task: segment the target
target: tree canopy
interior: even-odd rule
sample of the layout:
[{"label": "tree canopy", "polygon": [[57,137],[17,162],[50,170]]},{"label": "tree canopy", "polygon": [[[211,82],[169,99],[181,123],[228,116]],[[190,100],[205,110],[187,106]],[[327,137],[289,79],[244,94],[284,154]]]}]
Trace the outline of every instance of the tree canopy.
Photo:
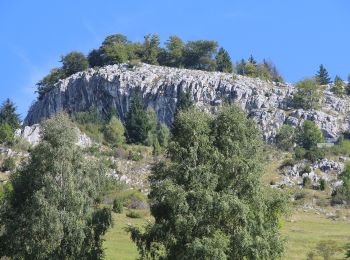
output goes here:
[{"label": "tree canopy", "polygon": [[144,232],[134,227],[129,228],[132,238],[136,242],[142,259],[271,259],[278,258],[284,249],[279,229],[279,218],[284,209],[284,200],[277,193],[271,194],[262,188],[259,182],[262,170],[262,143],[260,134],[254,121],[250,119],[237,107],[223,109],[216,118],[192,108],[186,111],[180,111],[174,124],[175,132],[181,134],[174,134],[168,149],[169,161],[159,162],[154,168],[150,177],[151,189],[149,197],[151,201],[151,212],[156,221],[148,225]]},{"label": "tree canopy", "polygon": [[324,66],[325,65],[321,64],[318,71],[317,72],[315,76],[316,80],[319,85],[325,85],[331,83],[331,79],[330,78],[328,72]]},{"label": "tree canopy", "polygon": [[320,90],[317,85],[316,81],[313,79],[304,79],[306,80],[299,81],[296,85],[297,90],[295,94],[294,95],[292,102],[294,107],[298,108],[307,109],[316,109],[318,105],[319,102]]},{"label": "tree canopy", "polygon": [[92,162],[87,162],[78,148],[75,144],[76,138],[76,132],[74,126],[66,115],[60,114],[56,117],[45,121],[42,126],[42,142],[32,150],[29,163],[25,165],[17,172],[12,175],[10,181],[12,189],[8,190],[1,202],[0,211],[0,225],[2,229],[0,236],[0,255],[17,259],[101,259],[103,255],[102,237],[112,223],[110,209],[94,207],[94,201],[98,197],[105,173],[104,169]]},{"label": "tree canopy", "polygon": [[16,111],[16,107],[14,103],[9,99],[6,99],[3,103],[0,108],[0,124],[2,124],[6,123],[14,130],[20,127],[21,121],[19,115]]}]

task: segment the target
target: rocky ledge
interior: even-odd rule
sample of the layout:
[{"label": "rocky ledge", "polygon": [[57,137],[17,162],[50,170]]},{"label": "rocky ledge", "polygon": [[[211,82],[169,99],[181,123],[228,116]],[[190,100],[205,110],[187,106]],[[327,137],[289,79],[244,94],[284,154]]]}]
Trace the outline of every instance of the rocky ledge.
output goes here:
[{"label": "rocky ledge", "polygon": [[137,92],[141,95],[145,106],[153,108],[157,113],[159,121],[171,125],[176,108],[176,104],[180,93],[184,91],[188,91],[198,107],[202,107],[209,111],[215,112],[220,105],[223,99],[229,100],[243,108],[250,116],[254,117],[260,126],[265,140],[272,143],[281,124],[289,124],[295,127],[301,124],[306,119],[314,121],[322,130],[327,139],[334,140],[343,132],[348,130],[349,126],[348,113],[350,109],[349,97],[342,98],[336,97],[329,90],[330,86],[324,92],[321,98],[321,105],[319,110],[306,111],[291,109],[289,101],[295,91],[295,87],[290,84],[282,84],[270,82],[255,78],[216,72],[210,72],[164,67],[142,64],[133,67],[125,65],[112,65],[80,72],[58,82],[53,90],[32,105],[25,120],[25,125],[32,125],[61,111],[72,113],[86,110],[93,106],[104,116],[112,109],[116,110],[120,118],[124,120],[129,106],[131,97]]}]

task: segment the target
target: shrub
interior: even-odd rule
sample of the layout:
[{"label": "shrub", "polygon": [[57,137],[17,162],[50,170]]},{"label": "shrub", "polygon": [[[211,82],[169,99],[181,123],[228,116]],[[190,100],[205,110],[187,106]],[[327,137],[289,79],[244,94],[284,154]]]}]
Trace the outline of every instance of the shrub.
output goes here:
[{"label": "shrub", "polygon": [[320,181],[320,190],[324,191],[327,187],[327,183],[325,179],[321,178]]},{"label": "shrub", "polygon": [[303,187],[306,188],[310,188],[311,186],[311,179],[307,176],[306,175],[303,179]]},{"label": "shrub", "polygon": [[312,162],[314,162],[318,160],[316,159],[320,159],[324,158],[325,154],[325,151],[322,149],[315,147],[307,151],[306,152],[304,157]]},{"label": "shrub", "polygon": [[302,171],[304,173],[310,173],[312,171],[310,166],[308,164],[306,165],[305,165]]},{"label": "shrub", "polygon": [[119,213],[119,214],[123,212],[123,201],[122,199],[117,197],[117,198],[114,199],[113,204],[113,210],[115,213]]},{"label": "shrub", "polygon": [[125,131],[124,126],[122,122],[114,116],[112,116],[108,124],[105,126],[104,135],[106,141],[113,146],[117,146],[118,147],[122,145],[125,141],[125,135],[124,137]]},{"label": "shrub", "polygon": [[303,159],[305,155],[306,152],[305,149],[299,146],[297,147],[296,147],[294,151],[294,155],[296,159]]},{"label": "shrub", "polygon": [[297,91],[294,95],[292,102],[294,107],[297,108],[308,109],[306,110],[318,108],[317,107],[319,100],[320,93],[319,92],[319,88],[317,84],[314,79],[306,79],[302,81],[301,81],[296,84]]},{"label": "shrub", "polygon": [[279,148],[287,151],[292,149],[295,141],[295,132],[294,128],[288,125],[283,125],[279,130],[279,131],[276,137],[276,143]]},{"label": "shrub", "polygon": [[295,201],[296,200],[300,200],[306,198],[307,194],[305,191],[299,191],[301,192],[296,192],[294,196]]},{"label": "shrub", "polygon": [[2,164],[2,171],[11,171],[15,170],[16,166],[16,162],[13,157],[9,157],[5,159]]},{"label": "shrub", "polygon": [[141,214],[139,212],[135,211],[129,211],[126,215],[127,217],[132,218],[141,218]]},{"label": "shrub", "polygon": [[9,144],[9,145],[13,144],[14,140],[14,131],[8,123],[2,123],[0,126],[0,143]]},{"label": "shrub", "polygon": [[286,159],[282,162],[282,163],[280,167],[281,168],[289,166],[293,166],[297,163],[296,162],[294,159],[290,158]]}]

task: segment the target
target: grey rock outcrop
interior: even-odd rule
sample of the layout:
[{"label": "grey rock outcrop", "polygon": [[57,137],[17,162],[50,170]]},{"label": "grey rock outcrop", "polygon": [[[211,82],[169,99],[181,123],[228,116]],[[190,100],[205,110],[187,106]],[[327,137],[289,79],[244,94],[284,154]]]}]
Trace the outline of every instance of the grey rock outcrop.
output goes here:
[{"label": "grey rock outcrop", "polygon": [[129,106],[131,97],[136,93],[140,93],[145,105],[154,109],[157,114],[159,121],[171,125],[176,108],[179,93],[185,91],[189,92],[198,107],[202,107],[209,111],[216,111],[223,98],[237,104],[242,108],[259,123],[265,140],[269,142],[273,141],[280,126],[285,123],[298,127],[306,118],[314,121],[322,130],[327,138],[332,139],[337,138],[341,132],[346,131],[350,125],[347,116],[349,109],[349,98],[338,98],[329,91],[325,91],[321,99],[322,104],[320,110],[313,111],[293,110],[289,107],[289,101],[295,91],[295,87],[289,84],[276,84],[255,78],[251,78],[235,75],[216,72],[208,72],[156,66],[143,64],[132,67],[125,65],[111,65],[96,69],[90,69],[75,74],[58,82],[53,90],[46,94],[42,99],[35,102],[30,109],[25,121],[25,125],[32,125],[61,111],[65,111],[71,114],[89,109],[92,105],[104,116],[112,109],[116,110],[120,118],[124,120]]},{"label": "grey rock outcrop", "polygon": [[[22,129],[17,129],[15,134],[17,137],[22,139],[26,141],[31,145],[34,146],[38,144],[40,142],[41,138],[41,133],[40,126],[39,124],[35,124],[31,126],[25,126],[22,131]],[[81,147],[83,148],[90,147],[93,143],[91,139],[84,133],[82,133],[77,127],[76,129],[77,135],[77,139],[76,144]]]}]

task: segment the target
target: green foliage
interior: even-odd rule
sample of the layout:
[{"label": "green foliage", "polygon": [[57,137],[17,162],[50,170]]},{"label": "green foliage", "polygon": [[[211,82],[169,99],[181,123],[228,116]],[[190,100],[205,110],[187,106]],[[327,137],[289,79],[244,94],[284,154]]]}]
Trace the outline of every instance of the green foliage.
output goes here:
[{"label": "green foliage", "polygon": [[123,123],[118,119],[114,116],[112,116],[110,120],[106,126],[105,127],[104,132],[104,136],[106,141],[113,146],[117,146],[118,147],[125,143],[125,131]]},{"label": "green foliage", "polygon": [[283,252],[282,240],[278,230],[280,217],[285,205],[285,200],[280,197],[277,191],[264,190],[259,181],[262,168],[262,141],[255,122],[247,117],[239,108],[224,108],[215,118],[206,113],[191,109],[179,112],[174,125],[177,130],[168,149],[169,162],[165,161],[158,163],[154,168],[150,177],[151,188],[150,197],[151,212],[155,219],[155,224],[150,223],[143,232],[135,227],[130,227],[131,237],[136,242],[142,259],[271,259],[278,258]]},{"label": "green foliage", "polygon": [[14,131],[8,123],[4,123],[0,124],[0,143],[5,144],[12,145],[14,141]]},{"label": "green foliage", "polygon": [[330,76],[329,78],[328,72],[325,67],[321,64],[318,71],[317,72],[315,76],[316,82],[320,85],[326,85],[330,83],[331,83]]},{"label": "green foliage", "polygon": [[350,163],[348,160],[345,165],[345,168],[341,175],[340,179],[343,181],[343,185],[341,186],[339,186],[333,191],[332,196],[332,204],[343,204],[343,202],[350,202]]},{"label": "green foliage", "polygon": [[297,91],[294,95],[292,102],[294,107],[297,108],[301,108],[306,110],[315,109],[317,108],[319,101],[320,95],[320,91],[315,80],[313,79],[306,79],[301,81],[296,84]]},{"label": "green foliage", "polygon": [[144,37],[143,48],[143,50],[142,61],[149,64],[157,65],[158,63],[158,55],[160,51],[159,45],[160,43],[160,39],[158,35],[156,34],[149,34]]},{"label": "green foliage", "polygon": [[103,60],[104,64],[114,64],[125,63],[128,59],[127,47],[121,43],[117,42],[113,42],[112,44],[109,44],[102,47],[103,55]]},{"label": "green foliage", "polygon": [[304,176],[306,177],[303,177],[303,187],[306,188],[310,188],[311,186],[311,180],[308,176]]},{"label": "green foliage", "polygon": [[299,130],[298,141],[299,145],[303,147],[304,149],[309,150],[313,148],[316,148],[318,143],[320,143],[324,142],[324,140],[322,132],[313,121],[305,120],[302,125],[300,131]]},{"label": "green foliage", "polygon": [[63,74],[67,77],[76,73],[87,69],[88,67],[88,61],[86,57],[85,57],[83,53],[75,51],[73,51],[68,54],[64,56],[61,57],[62,67]]},{"label": "green foliage", "polygon": [[336,76],[334,80],[334,84],[332,90],[336,95],[341,95],[345,93],[345,88],[344,90],[345,85],[343,80],[338,76]]},{"label": "green foliage", "polygon": [[295,141],[295,129],[289,125],[282,125],[282,127],[280,128],[278,133],[276,137],[276,143],[279,148],[287,151],[293,149],[293,148]]},{"label": "green foliage", "polygon": [[9,99],[6,99],[6,100],[2,105],[0,108],[0,124],[4,124],[6,123],[14,130],[20,127],[21,121],[18,114],[16,112],[16,107],[14,103]]},{"label": "green foliage", "polygon": [[75,144],[76,138],[76,132],[72,123],[66,115],[60,114],[55,117],[44,122],[42,126],[42,141],[31,152],[29,162],[13,175],[10,180],[13,190],[7,193],[1,202],[0,211],[0,223],[2,230],[0,237],[0,255],[16,259],[99,259],[103,258],[102,237],[112,223],[110,209],[97,209],[94,205],[94,201],[98,196],[105,174],[105,170],[92,162],[87,162],[79,149]]},{"label": "green foliage", "polygon": [[325,157],[325,151],[323,149],[315,147],[305,151],[305,153],[304,158],[310,160],[311,162],[315,162],[319,159],[321,159]]},{"label": "green foliage", "polygon": [[136,211],[130,210],[130,211],[126,213],[126,216],[130,218],[141,218],[141,214],[140,213]]},{"label": "green foliage", "polygon": [[65,78],[65,75],[62,69],[60,68],[53,68],[48,75],[47,75],[41,80],[36,84],[37,86],[38,99],[41,100],[45,94],[51,91],[54,87],[55,83],[56,83],[61,79]]},{"label": "green foliage", "polygon": [[322,191],[326,190],[327,186],[327,183],[325,179],[321,178],[320,181],[320,190]]},{"label": "green foliage", "polygon": [[12,157],[7,157],[3,162],[1,168],[2,171],[11,171],[15,170],[16,166],[16,162],[14,158]]},{"label": "green foliage", "polygon": [[294,151],[294,155],[296,159],[303,159],[305,156],[306,152],[304,148],[299,146],[297,146]]},{"label": "green foliage", "polygon": [[315,251],[315,255],[321,256],[324,260],[329,260],[333,259],[333,257],[340,249],[336,241],[330,240],[322,240],[324,241],[320,241],[316,246]]},{"label": "green foliage", "polygon": [[156,116],[154,112],[150,111],[146,112],[139,96],[136,93],[131,100],[131,104],[126,116],[126,126],[128,141],[129,143],[142,144],[147,144],[152,145],[152,140],[149,139],[154,137],[153,132],[154,134],[156,130]]},{"label": "green foliage", "polygon": [[102,53],[101,49],[93,49],[88,55],[87,59],[89,64],[89,67],[93,68],[95,67],[99,67],[104,65],[103,56],[102,58]]},{"label": "green foliage", "polygon": [[179,111],[185,111],[191,108],[193,108],[194,104],[194,102],[191,97],[191,94],[188,92],[180,92],[178,95],[178,100],[176,106],[175,118]]},{"label": "green foliage", "polygon": [[243,59],[236,64],[236,70],[237,74],[238,74],[251,77],[258,77],[265,80],[270,80],[276,82],[284,82],[283,78],[279,73],[275,65],[270,61],[266,61],[264,58],[262,63],[257,63],[257,62],[253,57],[251,54],[247,62]]},{"label": "green foliage", "polygon": [[123,213],[123,200],[120,198],[118,197],[114,199],[113,204],[113,212],[117,213],[121,214],[119,213]]},{"label": "green foliage", "polygon": [[209,71],[214,71],[216,67],[215,60],[215,56],[217,52],[218,43],[214,41],[202,40],[196,41],[190,41],[185,45],[184,56],[184,64],[186,68],[202,70]]},{"label": "green foliage", "polygon": [[159,125],[158,126],[157,134],[159,143],[161,147],[167,147],[169,142],[170,136],[170,130],[167,126],[167,125],[163,123]]},{"label": "green foliage", "polygon": [[179,37],[175,36],[170,36],[168,40],[165,44],[166,47],[164,61],[160,62],[160,65],[164,65],[172,67],[183,67],[184,51],[185,46],[184,43]]},{"label": "green foliage", "polygon": [[231,73],[233,70],[232,62],[229,54],[225,49],[221,47],[218,52],[218,53],[215,58],[216,62],[216,70],[222,72]]},{"label": "green foliage", "polygon": [[74,113],[73,118],[78,125],[81,130],[85,133],[91,138],[96,141],[102,143],[103,141],[104,134],[103,133],[103,126],[104,122],[102,118],[96,108],[92,106],[93,107],[90,107],[88,111]]}]

